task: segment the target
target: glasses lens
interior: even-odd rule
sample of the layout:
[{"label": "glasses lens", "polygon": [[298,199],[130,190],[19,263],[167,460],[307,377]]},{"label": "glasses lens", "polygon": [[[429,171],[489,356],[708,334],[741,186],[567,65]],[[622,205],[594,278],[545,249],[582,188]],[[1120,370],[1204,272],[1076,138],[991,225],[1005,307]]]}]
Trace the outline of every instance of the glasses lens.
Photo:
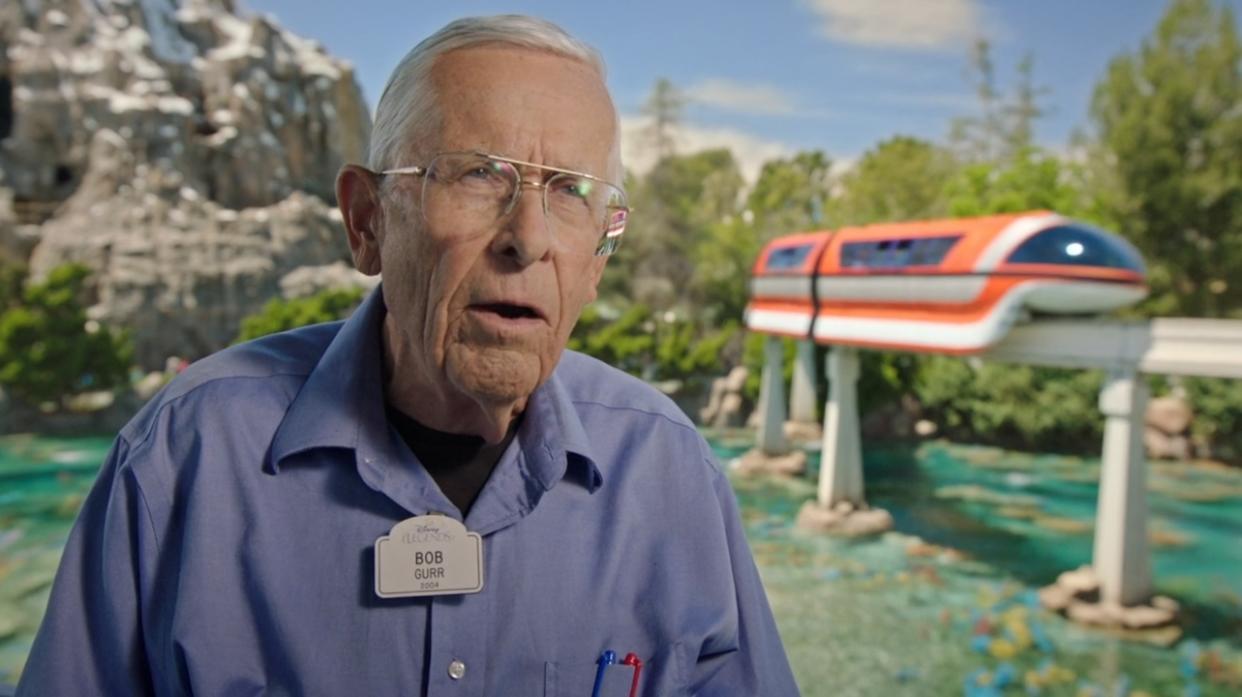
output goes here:
[{"label": "glasses lens", "polygon": [[450,153],[437,156],[432,162],[424,179],[423,196],[424,209],[429,216],[437,216],[442,213],[455,216],[460,223],[475,226],[489,225],[500,217],[511,199],[519,177],[516,167],[509,163],[469,153]]},{"label": "glasses lens", "polygon": [[615,249],[624,230],[627,213],[624,194],[619,188],[605,182],[588,177],[563,172],[547,180],[546,195],[548,215],[556,226],[558,234],[572,236],[574,242],[580,246],[596,245],[595,254],[608,254]]}]

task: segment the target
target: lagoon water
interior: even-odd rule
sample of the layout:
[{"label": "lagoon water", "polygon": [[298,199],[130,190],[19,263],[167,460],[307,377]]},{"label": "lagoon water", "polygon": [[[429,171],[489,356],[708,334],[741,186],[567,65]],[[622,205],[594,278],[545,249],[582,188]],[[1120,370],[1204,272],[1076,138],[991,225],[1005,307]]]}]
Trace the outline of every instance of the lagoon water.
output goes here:
[{"label": "lagoon water", "polygon": [[[1242,470],[1168,463],[1154,463],[1150,478],[1154,567],[1158,590],[1181,601],[1186,611],[1186,635],[1172,647],[1160,647],[1079,628],[1039,608],[1034,592],[1061,571],[1090,562],[1098,462],[1081,458],[1029,455],[935,442],[868,448],[864,458],[869,502],[893,513],[897,531],[866,541],[842,541],[799,531],[792,526],[800,505],[815,496],[816,454],[806,479],[732,476],[748,532],[793,666],[805,695],[1165,695],[1242,695]],[[106,438],[59,439],[12,436],[0,438],[0,683],[16,681],[38,624],[65,536],[110,444]],[[711,434],[719,458],[726,463],[750,446],[746,434]]]}]

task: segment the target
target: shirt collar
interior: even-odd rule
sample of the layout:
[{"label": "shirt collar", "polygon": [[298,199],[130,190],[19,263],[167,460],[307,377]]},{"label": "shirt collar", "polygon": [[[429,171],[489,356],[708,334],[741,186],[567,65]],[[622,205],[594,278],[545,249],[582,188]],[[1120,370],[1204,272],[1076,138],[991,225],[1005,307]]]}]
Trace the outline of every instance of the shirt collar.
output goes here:
[{"label": "shirt collar", "polygon": [[374,424],[387,424],[383,410],[382,355],[380,348],[381,326],[385,311],[380,287],[377,287],[342,326],[325,351],[289,407],[273,438],[270,461],[272,472],[278,472],[280,462],[290,455],[317,448],[343,448],[356,449],[366,430],[374,430]]},{"label": "shirt collar", "polygon": [[[268,469],[278,474],[280,462],[291,455],[318,448],[372,449],[389,450],[393,439],[384,409],[381,338],[385,309],[381,285],[374,289],[336,334],[287,411],[273,438]],[[574,465],[581,477],[580,482],[593,493],[604,481],[574,403],[555,373],[531,395],[519,436],[530,474],[547,491],[565,476],[568,463]]]},{"label": "shirt collar", "polygon": [[555,370],[553,375],[531,395],[519,436],[532,475],[545,489],[549,489],[564,476],[566,465],[575,465],[581,477],[581,484],[593,493],[604,483],[597,459],[572,401]]}]

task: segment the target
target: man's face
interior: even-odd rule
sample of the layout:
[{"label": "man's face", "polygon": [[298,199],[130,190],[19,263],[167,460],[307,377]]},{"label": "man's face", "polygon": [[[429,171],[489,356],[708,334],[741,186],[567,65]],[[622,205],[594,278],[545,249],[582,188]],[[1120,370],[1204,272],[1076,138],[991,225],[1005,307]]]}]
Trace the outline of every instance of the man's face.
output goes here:
[{"label": "man's face", "polygon": [[[539,189],[526,187],[512,214],[486,225],[470,227],[450,210],[422,214],[421,178],[404,176],[386,186],[379,256],[387,311],[386,329],[394,370],[417,370],[421,381],[466,394],[478,402],[505,403],[524,399],[551,374],[584,305],[593,300],[605,259],[593,256],[594,246],[570,245],[546,223]],[[616,137],[613,106],[601,79],[587,64],[542,52],[506,47],[481,47],[454,51],[439,58],[432,72],[441,118],[438,138],[411,144],[405,164],[425,165],[439,152],[478,151],[608,177],[612,146]],[[540,171],[523,172],[526,181],[542,181]]]}]

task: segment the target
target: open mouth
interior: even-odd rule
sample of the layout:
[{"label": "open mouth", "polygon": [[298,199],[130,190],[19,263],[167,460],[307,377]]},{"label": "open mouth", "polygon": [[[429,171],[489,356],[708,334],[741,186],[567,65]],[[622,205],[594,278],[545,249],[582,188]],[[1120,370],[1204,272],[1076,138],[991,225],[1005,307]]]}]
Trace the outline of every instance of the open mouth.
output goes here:
[{"label": "open mouth", "polygon": [[493,313],[505,319],[540,319],[541,315],[533,308],[529,306],[519,304],[503,303],[485,303],[472,306],[478,310]]}]

